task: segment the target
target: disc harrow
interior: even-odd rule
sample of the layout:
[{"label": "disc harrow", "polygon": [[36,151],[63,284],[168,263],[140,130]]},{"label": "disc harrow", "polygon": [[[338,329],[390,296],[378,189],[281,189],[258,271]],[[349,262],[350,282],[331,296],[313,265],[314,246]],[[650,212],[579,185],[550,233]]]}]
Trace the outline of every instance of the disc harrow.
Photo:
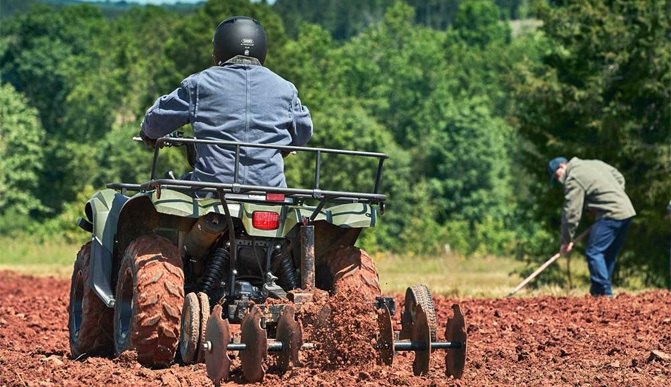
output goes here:
[{"label": "disc harrow", "polygon": [[[216,304],[208,321],[203,343],[200,350],[203,354],[208,376],[216,386],[229,379],[231,363],[228,351],[238,351],[243,376],[246,381],[254,383],[263,380],[266,370],[266,361],[268,353],[276,353],[278,373],[284,373],[292,367],[300,366],[299,351],[315,349],[315,344],[303,342],[303,328],[301,322],[296,320],[296,310],[302,305],[284,304],[275,328],[275,338],[269,338],[262,305],[253,305],[240,323],[240,343],[233,343],[230,326],[227,320],[222,318],[222,307]],[[467,338],[464,317],[458,305],[452,305],[453,316],[448,319],[445,328],[445,341],[437,341],[431,337],[435,335],[435,316],[434,310],[426,311],[427,308],[433,308],[433,304],[419,303],[412,302],[413,311],[412,318],[404,320],[402,330],[409,333],[409,338],[395,339],[401,333],[394,331],[392,318],[394,309],[393,300],[381,297],[374,305],[376,309],[378,330],[376,343],[372,344],[379,354],[379,363],[392,367],[396,353],[407,351],[414,352],[413,373],[418,376],[427,375],[430,371],[433,351],[446,350],[445,358],[445,373],[447,377],[462,378],[465,363]]]},{"label": "disc harrow", "polygon": [[379,335],[376,347],[380,354],[380,362],[391,367],[393,363],[396,352],[412,351],[416,354],[413,363],[413,373],[417,376],[427,375],[430,369],[431,355],[435,350],[448,350],[445,359],[445,375],[457,378],[462,376],[465,363],[466,351],[466,335],[463,315],[460,310],[459,305],[452,305],[454,316],[447,321],[445,337],[446,341],[431,341],[431,327],[426,313],[421,305],[417,305],[415,310],[416,318],[411,324],[410,329],[411,335],[410,339],[394,340],[394,333],[392,327],[391,315],[388,308],[384,305],[378,312],[378,319]]}]

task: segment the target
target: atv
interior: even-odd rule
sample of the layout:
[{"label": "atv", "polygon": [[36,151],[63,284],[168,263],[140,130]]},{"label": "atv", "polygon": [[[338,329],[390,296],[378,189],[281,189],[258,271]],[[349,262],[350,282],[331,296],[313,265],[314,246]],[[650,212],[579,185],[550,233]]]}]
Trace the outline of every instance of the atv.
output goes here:
[{"label": "atv", "polygon": [[[395,352],[403,350],[416,351],[415,374],[428,373],[430,352],[436,349],[451,349],[451,360],[446,359],[447,374],[460,377],[463,369],[466,339],[462,314],[457,305],[447,325],[446,342],[437,342],[435,312],[428,289],[421,284],[408,288],[401,321],[403,327],[398,341],[391,326],[395,308],[394,298],[381,296],[378,275],[371,256],[354,245],[362,230],[376,225],[383,212],[386,198],[380,191],[385,154],[322,148],[281,146],[188,138],[176,134],[157,139],[154,151],[150,180],[142,183],[110,183],[86,203],[79,225],[91,238],[77,253],[71,284],[69,311],[70,354],[76,358],[88,355],[118,355],[127,350],[135,350],[139,363],[151,367],[166,367],[177,359],[184,364],[206,362],[209,377],[217,384],[229,376],[230,359],[226,351],[239,351],[245,380],[260,381],[265,373],[263,362],[268,351],[279,352],[280,368],[285,369],[297,363],[297,351],[311,347],[303,339],[302,323],[294,316],[313,301],[319,290],[334,295],[354,289],[378,311],[379,334],[376,346],[384,363],[391,364]],[[314,180],[311,188],[289,188],[238,184],[241,150],[247,148],[274,148],[284,153],[305,152],[314,158]],[[186,177],[157,177],[159,156],[163,148],[186,147],[191,164],[194,144],[231,148],[237,155],[233,183],[194,182]],[[374,180],[370,192],[333,191],[320,188],[322,157],[329,154],[377,160]],[[238,340],[233,340],[232,325],[240,332]]]}]

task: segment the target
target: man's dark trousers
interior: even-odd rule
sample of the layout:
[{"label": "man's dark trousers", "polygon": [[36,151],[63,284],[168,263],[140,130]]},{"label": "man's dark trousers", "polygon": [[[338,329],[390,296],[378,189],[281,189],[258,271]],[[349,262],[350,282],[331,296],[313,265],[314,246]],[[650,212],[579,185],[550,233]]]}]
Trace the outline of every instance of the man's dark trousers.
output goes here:
[{"label": "man's dark trousers", "polygon": [[604,219],[598,220],[592,225],[586,249],[586,255],[590,274],[591,286],[590,293],[594,296],[612,296],[611,282],[610,281],[615,265],[617,256],[624,242],[627,230],[632,218],[622,220]]}]

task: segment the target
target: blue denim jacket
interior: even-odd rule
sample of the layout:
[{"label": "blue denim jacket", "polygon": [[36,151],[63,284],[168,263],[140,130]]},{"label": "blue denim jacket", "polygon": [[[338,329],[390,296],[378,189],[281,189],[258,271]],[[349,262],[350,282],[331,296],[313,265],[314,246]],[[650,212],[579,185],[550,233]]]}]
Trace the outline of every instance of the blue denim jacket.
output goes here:
[{"label": "blue denim jacket", "polygon": [[[313,128],[309,109],[302,105],[294,85],[263,66],[253,58],[239,57],[232,58],[224,66],[214,66],[186,78],[176,90],[159,98],[146,113],[141,128],[145,135],[153,139],[169,134],[185,124],[191,123],[196,138],[245,142],[252,143],[301,146],[306,144],[311,137]],[[242,148],[238,180],[240,184],[286,187],[282,154],[275,149]],[[197,144],[197,159],[192,180],[228,183],[233,183],[235,159],[235,149],[213,145]]]}]

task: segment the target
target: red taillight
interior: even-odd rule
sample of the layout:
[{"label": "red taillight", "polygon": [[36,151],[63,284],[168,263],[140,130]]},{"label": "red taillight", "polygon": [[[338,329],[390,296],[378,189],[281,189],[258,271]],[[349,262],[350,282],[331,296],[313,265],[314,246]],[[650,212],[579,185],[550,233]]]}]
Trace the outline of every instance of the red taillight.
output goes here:
[{"label": "red taillight", "polygon": [[260,211],[254,211],[252,214],[252,224],[254,228],[262,230],[276,230],[279,226],[279,214],[274,212]]},{"label": "red taillight", "polygon": [[285,194],[281,193],[267,193],[266,196],[266,201],[275,202],[283,202],[285,199]]}]

